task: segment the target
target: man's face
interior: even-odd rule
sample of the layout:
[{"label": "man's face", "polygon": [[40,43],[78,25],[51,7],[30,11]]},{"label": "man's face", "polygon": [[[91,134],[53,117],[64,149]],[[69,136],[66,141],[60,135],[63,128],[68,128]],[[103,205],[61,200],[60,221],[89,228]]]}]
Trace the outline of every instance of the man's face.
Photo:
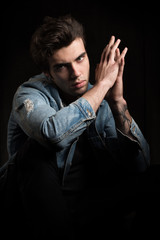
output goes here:
[{"label": "man's face", "polygon": [[79,97],[85,93],[87,89],[89,78],[89,60],[85,49],[84,44],[81,38],[76,38],[70,45],[66,47],[64,47],[56,51],[49,59],[50,74],[54,82],[66,96],[75,99]]}]

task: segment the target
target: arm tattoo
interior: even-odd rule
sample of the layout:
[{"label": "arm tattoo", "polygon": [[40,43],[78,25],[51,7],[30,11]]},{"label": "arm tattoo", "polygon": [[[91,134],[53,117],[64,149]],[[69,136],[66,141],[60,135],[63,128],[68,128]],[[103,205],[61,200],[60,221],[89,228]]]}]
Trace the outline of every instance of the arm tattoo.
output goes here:
[{"label": "arm tattoo", "polygon": [[117,127],[125,133],[127,130],[127,133],[129,129],[130,131],[131,121],[129,117],[129,114],[127,104],[126,104],[124,105],[119,109],[115,110],[117,109],[114,109],[113,113],[116,123]]},{"label": "arm tattoo", "polygon": [[122,109],[119,113],[120,116],[122,120],[122,127],[125,128],[125,124],[127,124],[130,129],[131,123],[131,122],[129,118],[127,116],[126,111],[128,111],[128,109],[127,105],[124,105]]}]

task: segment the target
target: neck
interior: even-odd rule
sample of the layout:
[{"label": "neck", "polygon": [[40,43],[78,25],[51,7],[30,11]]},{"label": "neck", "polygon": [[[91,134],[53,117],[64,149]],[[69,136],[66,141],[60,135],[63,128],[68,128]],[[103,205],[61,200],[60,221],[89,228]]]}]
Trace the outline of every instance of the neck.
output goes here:
[{"label": "neck", "polygon": [[74,97],[76,96],[72,96],[63,92],[59,89],[58,90],[63,103],[66,105],[68,105],[73,102],[77,100],[79,97],[78,96]]}]

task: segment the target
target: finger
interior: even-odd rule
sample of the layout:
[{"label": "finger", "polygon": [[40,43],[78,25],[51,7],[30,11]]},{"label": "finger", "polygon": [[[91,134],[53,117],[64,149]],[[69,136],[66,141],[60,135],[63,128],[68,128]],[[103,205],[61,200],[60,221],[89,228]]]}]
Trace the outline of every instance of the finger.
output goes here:
[{"label": "finger", "polygon": [[110,50],[113,45],[115,41],[115,36],[111,36],[109,43],[107,44],[102,53],[101,58],[101,62],[103,62],[107,59],[110,52]]},{"label": "finger", "polygon": [[119,57],[119,59],[125,58],[125,56],[128,50],[127,46],[125,49],[124,47],[124,49]]},{"label": "finger", "polygon": [[104,61],[106,57],[105,58],[108,47],[108,44],[107,44],[102,53],[101,58],[101,62],[105,62]]},{"label": "finger", "polygon": [[120,51],[118,47],[115,52],[115,59],[113,60],[117,61],[120,55]]},{"label": "finger", "polygon": [[112,36],[109,42],[108,46],[106,50],[105,59],[106,60],[108,61],[109,59],[110,53],[113,46],[115,42],[115,36]]},{"label": "finger", "polygon": [[118,77],[123,77],[123,74],[125,62],[125,56],[127,52],[128,49],[126,48],[122,51],[121,55],[120,55],[118,60],[117,60],[119,63],[119,68]]},{"label": "finger", "polygon": [[108,46],[110,47],[108,48],[112,47],[115,41],[115,36],[111,36]]},{"label": "finger", "polygon": [[117,40],[113,46],[110,52],[110,58],[108,58],[112,61],[114,61],[116,49],[117,49],[121,41],[122,40],[118,39]]},{"label": "finger", "polygon": [[124,58],[122,58],[120,64],[119,68],[118,77],[122,77],[123,75],[124,67],[125,63]]}]

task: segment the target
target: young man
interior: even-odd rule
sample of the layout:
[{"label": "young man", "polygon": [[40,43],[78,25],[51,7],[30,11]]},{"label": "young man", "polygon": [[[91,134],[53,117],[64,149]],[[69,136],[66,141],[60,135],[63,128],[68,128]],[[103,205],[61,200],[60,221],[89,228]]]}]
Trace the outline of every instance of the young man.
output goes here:
[{"label": "young man", "polygon": [[[74,239],[78,239],[79,231],[82,232],[82,226],[88,228],[88,235],[92,228],[97,227],[100,220],[98,216],[103,218],[104,225],[108,223],[105,208],[99,214],[97,204],[106,204],[98,189],[106,189],[109,180],[112,185],[113,178],[110,173],[111,169],[118,169],[119,175],[123,175],[125,171],[131,172],[144,171],[149,164],[149,147],[140,130],[128,111],[127,104],[123,96],[123,81],[124,61],[127,51],[126,47],[120,54],[119,46],[120,40],[112,36],[102,54],[100,62],[97,66],[95,73],[95,83],[93,87],[89,82],[89,73],[90,69],[88,56],[86,50],[82,24],[68,16],[55,19],[47,17],[43,25],[39,27],[33,35],[31,43],[31,53],[35,62],[43,72],[21,85],[16,92],[13,101],[13,106],[8,126],[8,149],[10,158],[16,164],[18,188],[22,202],[23,208],[26,214],[31,232],[30,238],[39,239],[47,239],[52,238],[59,239],[65,237],[70,239],[75,229],[75,235]],[[99,233],[100,226],[97,231],[92,231]]]}]

